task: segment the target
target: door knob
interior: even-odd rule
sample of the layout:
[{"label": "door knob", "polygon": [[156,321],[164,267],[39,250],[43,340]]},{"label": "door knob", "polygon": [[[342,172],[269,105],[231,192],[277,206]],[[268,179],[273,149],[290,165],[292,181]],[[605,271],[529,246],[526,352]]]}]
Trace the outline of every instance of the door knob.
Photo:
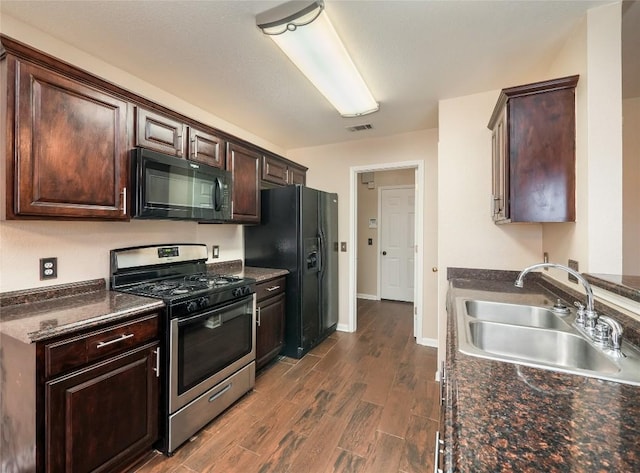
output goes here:
[{"label": "door knob", "polygon": [[385,255],[388,253],[385,251],[383,251],[382,254]]}]

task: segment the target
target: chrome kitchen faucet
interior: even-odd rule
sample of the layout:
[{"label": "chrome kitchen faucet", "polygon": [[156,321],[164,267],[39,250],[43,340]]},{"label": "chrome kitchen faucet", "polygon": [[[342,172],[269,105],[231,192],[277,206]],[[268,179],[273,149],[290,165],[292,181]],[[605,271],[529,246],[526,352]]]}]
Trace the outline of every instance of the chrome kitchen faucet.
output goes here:
[{"label": "chrome kitchen faucet", "polygon": [[592,288],[588,281],[578,272],[564,265],[553,263],[538,263],[530,266],[521,271],[514,283],[516,287],[522,288],[524,277],[531,271],[544,268],[554,268],[564,270],[578,279],[584,287],[587,299],[587,303],[586,307],[577,301],[573,304],[578,308],[575,323],[576,327],[582,331],[597,344],[606,349],[613,357],[625,357],[621,351],[623,328],[617,321],[607,316],[599,316],[594,308],[594,297]]}]

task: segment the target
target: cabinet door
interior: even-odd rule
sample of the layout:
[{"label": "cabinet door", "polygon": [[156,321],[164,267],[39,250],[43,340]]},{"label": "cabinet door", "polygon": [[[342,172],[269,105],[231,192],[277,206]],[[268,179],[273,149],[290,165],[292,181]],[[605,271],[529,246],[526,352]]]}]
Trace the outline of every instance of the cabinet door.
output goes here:
[{"label": "cabinet door", "polygon": [[287,164],[283,161],[271,156],[264,155],[262,162],[262,180],[280,185],[286,185],[288,180],[288,171]]},{"label": "cabinet door", "polygon": [[514,98],[508,104],[508,145],[510,160],[510,209],[512,221],[525,222],[566,222],[575,221],[575,110],[574,89],[553,90]]},{"label": "cabinet door", "polygon": [[194,128],[189,128],[189,159],[198,162],[222,169],[225,167],[224,152],[224,141],[219,137],[205,131]]},{"label": "cabinet door", "polygon": [[288,180],[288,184],[295,184],[306,185],[306,171],[300,168],[292,167],[290,166],[288,169],[288,174],[287,176]]},{"label": "cabinet door", "polygon": [[494,221],[501,221],[509,218],[509,195],[508,188],[509,162],[506,141],[508,137],[506,131],[506,107],[496,124],[492,134],[492,214]]},{"label": "cabinet door", "polygon": [[13,175],[14,193],[8,198],[13,200],[13,215],[46,217],[126,219],[127,147],[127,103],[113,96],[32,64],[16,62],[17,81],[9,81],[9,87],[17,87],[9,92],[9,98],[15,92],[16,131]]},{"label": "cabinet door", "polygon": [[184,123],[169,117],[137,107],[136,110],[136,136],[135,145],[170,155],[180,157],[185,157],[187,127]]},{"label": "cabinet door", "polygon": [[261,155],[255,151],[245,147],[230,142],[228,145],[226,158],[227,170],[232,173],[233,188],[232,195],[232,221],[240,223],[260,223],[260,208],[259,167]]},{"label": "cabinet door", "polygon": [[277,296],[266,300],[258,304],[258,311],[256,337],[256,368],[259,369],[280,353],[284,343],[285,294],[282,293]]},{"label": "cabinet door", "polygon": [[158,429],[158,379],[155,369],[158,343],[156,342],[46,383],[45,388],[45,452],[47,472],[59,472],[122,471],[123,467],[151,448],[152,443],[156,440]]}]

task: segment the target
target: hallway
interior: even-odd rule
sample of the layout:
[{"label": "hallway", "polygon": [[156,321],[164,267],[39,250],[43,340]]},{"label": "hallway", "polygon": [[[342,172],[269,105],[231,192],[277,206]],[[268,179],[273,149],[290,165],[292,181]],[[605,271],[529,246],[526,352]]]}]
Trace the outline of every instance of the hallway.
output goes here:
[{"label": "hallway", "polygon": [[358,300],[358,333],[336,332],[302,359],[281,358],[257,374],[255,389],[215,420],[169,458],[155,452],[147,457],[136,473],[169,472],[316,473],[333,472],[358,473],[433,472],[433,450],[439,414],[438,394],[440,385],[434,380],[437,364],[436,349],[417,345],[412,335],[413,321],[411,304],[388,301]]}]

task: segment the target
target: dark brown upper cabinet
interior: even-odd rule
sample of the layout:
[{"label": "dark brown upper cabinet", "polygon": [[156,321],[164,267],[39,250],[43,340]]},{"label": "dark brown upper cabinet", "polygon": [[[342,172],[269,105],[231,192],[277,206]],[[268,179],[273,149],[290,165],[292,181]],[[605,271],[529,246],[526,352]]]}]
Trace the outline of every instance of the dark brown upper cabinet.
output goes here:
[{"label": "dark brown upper cabinet", "polygon": [[203,127],[192,126],[176,118],[148,110],[142,107],[136,107],[136,115],[135,126],[136,134],[135,145],[173,156],[184,158],[218,168],[224,169],[225,165],[224,152],[224,140]]},{"label": "dark brown upper cabinet", "polygon": [[287,180],[287,184],[295,184],[306,185],[306,175],[307,169],[306,167],[289,165],[288,169]]},{"label": "dark brown upper cabinet", "polygon": [[226,157],[226,169],[232,173],[233,188],[232,193],[232,221],[238,223],[260,223],[260,166],[261,154],[256,150],[234,143],[228,143]]},{"label": "dark brown upper cabinet", "polygon": [[219,137],[211,133],[191,127],[189,127],[189,159],[198,162],[221,169],[225,169],[225,142]]},{"label": "dark brown upper cabinet", "polygon": [[306,172],[307,168],[291,162],[278,156],[266,154],[262,158],[262,167],[261,176],[263,188],[274,187],[269,184],[274,184],[280,186],[295,184],[306,185]]},{"label": "dark brown upper cabinet", "polygon": [[[144,98],[83,70],[0,34],[0,83],[7,86],[0,90],[0,126],[4,131],[0,145],[5,160],[0,167],[6,171],[6,218],[11,219],[81,219],[128,220],[128,199],[133,189],[128,189],[130,152],[137,146],[231,171],[233,176],[233,223],[260,223],[260,184],[281,185],[305,182],[306,168]],[[267,168],[267,180],[261,179],[262,156],[266,154],[273,160]]]},{"label": "dark brown upper cabinet", "polygon": [[273,156],[267,155],[263,155],[262,160],[262,180],[275,184],[283,186],[288,183],[288,168],[286,162]]},{"label": "dark brown upper cabinet", "polygon": [[150,111],[140,107],[136,107],[136,111],[135,128],[136,132],[135,145],[177,157],[186,157],[187,124],[173,118]]},{"label": "dark brown upper cabinet", "polygon": [[497,223],[524,222],[575,222],[575,90],[579,77],[578,75],[534,83],[502,90],[488,125],[492,133],[492,184],[493,220]]},{"label": "dark brown upper cabinet", "polygon": [[7,218],[25,217],[40,218],[78,218],[127,219],[126,199],[127,187],[127,102],[101,90],[70,79],[49,69],[7,54],[4,60],[3,74],[7,88],[3,98],[7,119],[15,118],[15,127],[6,126]]}]

